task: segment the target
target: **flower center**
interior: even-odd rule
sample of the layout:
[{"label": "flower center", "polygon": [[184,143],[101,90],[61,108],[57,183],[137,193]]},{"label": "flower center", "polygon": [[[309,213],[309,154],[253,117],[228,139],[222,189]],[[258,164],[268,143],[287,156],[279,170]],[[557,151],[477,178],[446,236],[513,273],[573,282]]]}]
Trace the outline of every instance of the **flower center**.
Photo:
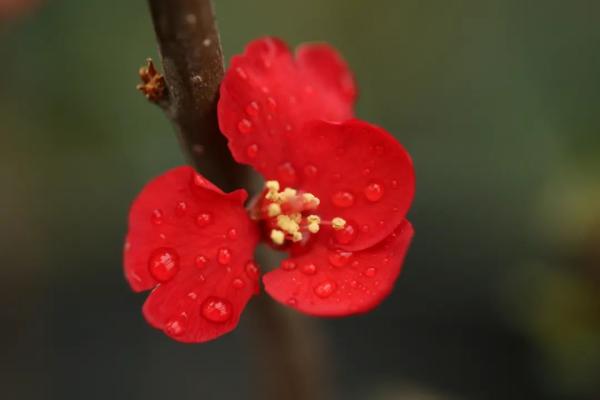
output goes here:
[{"label": "flower center", "polygon": [[346,225],[346,220],[336,217],[330,221],[322,220],[317,211],[320,203],[319,199],[311,193],[299,191],[295,189],[287,187],[282,190],[278,181],[272,180],[265,183],[265,190],[254,209],[253,217],[266,223],[269,239],[276,245],[280,246],[289,241],[295,243],[307,241],[311,234],[317,234],[323,226],[330,226],[336,230],[342,230]]}]

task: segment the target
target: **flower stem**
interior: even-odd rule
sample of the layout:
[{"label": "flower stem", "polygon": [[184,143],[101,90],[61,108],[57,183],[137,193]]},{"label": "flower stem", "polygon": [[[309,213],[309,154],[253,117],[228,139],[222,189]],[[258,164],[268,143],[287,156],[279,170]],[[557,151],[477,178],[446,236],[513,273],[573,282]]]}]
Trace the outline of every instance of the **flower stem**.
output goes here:
[{"label": "flower stem", "polygon": [[[191,164],[206,177],[225,190],[248,186],[249,178],[240,165],[234,162],[228,150],[226,140],[219,130],[216,110],[220,84],[224,74],[223,55],[211,0],[148,0],[162,60],[166,89],[163,97],[155,102],[164,110],[176,129],[183,151]],[[258,398],[265,399],[313,400],[327,397],[323,345],[306,319],[284,309],[263,295],[248,305],[253,314],[251,318],[257,334],[254,358],[260,365],[254,372],[264,374],[261,380],[264,387]]]}]

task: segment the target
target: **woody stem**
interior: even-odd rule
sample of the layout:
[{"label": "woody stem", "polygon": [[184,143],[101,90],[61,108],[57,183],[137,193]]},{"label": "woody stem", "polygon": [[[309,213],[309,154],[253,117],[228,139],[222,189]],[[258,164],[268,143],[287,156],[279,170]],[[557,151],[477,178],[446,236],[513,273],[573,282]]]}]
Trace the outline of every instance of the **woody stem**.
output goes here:
[{"label": "woody stem", "polygon": [[[223,55],[211,0],[148,0],[163,65],[166,88],[165,97],[157,102],[174,125],[183,151],[191,164],[214,183],[227,190],[247,185],[249,177],[231,158],[224,136],[219,132],[216,109],[220,84],[224,74]],[[262,364],[256,369],[263,374],[264,391],[257,398],[302,400],[326,398],[323,379],[325,370],[319,340],[306,320],[282,308],[260,295],[258,300],[250,303],[257,334],[254,359]]]}]

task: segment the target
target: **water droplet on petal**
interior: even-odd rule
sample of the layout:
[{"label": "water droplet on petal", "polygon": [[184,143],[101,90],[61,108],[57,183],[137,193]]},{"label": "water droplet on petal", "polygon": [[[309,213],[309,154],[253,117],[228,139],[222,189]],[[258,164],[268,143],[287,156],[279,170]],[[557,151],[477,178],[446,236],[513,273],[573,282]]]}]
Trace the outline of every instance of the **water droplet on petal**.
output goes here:
[{"label": "water droplet on petal", "polygon": [[317,270],[317,269],[316,265],[312,263],[310,263],[302,265],[301,270],[304,274],[308,275],[312,275],[316,274]]},{"label": "water droplet on petal", "polygon": [[195,301],[198,297],[197,293],[193,291],[192,291],[187,294],[188,299],[193,300],[191,301]]},{"label": "water droplet on petal", "polygon": [[200,227],[204,227],[208,225],[212,222],[212,215],[209,213],[201,213],[197,216],[196,220],[196,224]]},{"label": "water droplet on petal", "polygon": [[381,145],[375,145],[373,149],[374,153],[379,156],[383,155],[384,151],[384,147]]},{"label": "water droplet on petal", "polygon": [[237,239],[238,235],[238,233],[237,229],[233,228],[232,228],[227,231],[227,236],[230,240],[234,240]]},{"label": "water droplet on petal", "polygon": [[361,231],[364,233],[368,233],[370,229],[369,225],[365,224],[361,226]]},{"label": "water droplet on petal", "polygon": [[208,259],[204,256],[202,255],[198,255],[195,259],[195,265],[198,269],[202,269],[205,268],[208,262]]},{"label": "water droplet on petal", "polygon": [[397,189],[399,186],[399,182],[396,180],[392,180],[391,184],[392,188]]},{"label": "water droplet on petal", "polygon": [[371,171],[369,168],[365,168],[364,170],[363,168],[362,174],[363,176],[367,176],[370,175]]},{"label": "water droplet on petal", "polygon": [[180,217],[186,214],[188,207],[187,203],[183,201],[179,201],[181,202],[178,202],[175,208],[175,211],[176,215]]},{"label": "water droplet on petal", "polygon": [[293,297],[291,298],[289,298],[286,303],[291,306],[296,306],[297,304],[297,299]]},{"label": "water droplet on petal", "polygon": [[368,200],[372,202],[376,202],[380,200],[382,197],[384,192],[383,187],[383,186],[377,183],[371,183],[365,187],[364,192],[365,196]]},{"label": "water droplet on petal", "polygon": [[290,271],[295,269],[296,267],[296,263],[290,260],[283,260],[281,264],[281,268],[287,271]]},{"label": "water droplet on petal", "polygon": [[238,122],[238,129],[240,133],[245,134],[247,134],[251,132],[253,126],[249,119],[244,118]]},{"label": "water droplet on petal", "polygon": [[248,146],[246,150],[246,155],[250,158],[256,158],[256,157],[258,154],[258,145],[256,144],[252,144]]},{"label": "water droplet on petal", "polygon": [[356,280],[352,280],[350,283],[350,286],[353,288],[358,288],[359,285],[357,281]]},{"label": "water droplet on petal", "polygon": [[221,248],[218,250],[217,257],[217,262],[221,265],[228,265],[231,260],[231,251],[227,248]]},{"label": "water droplet on petal", "polygon": [[241,78],[241,79],[246,80],[248,77],[244,69],[240,67],[237,67],[236,70],[237,75]]},{"label": "water droplet on petal", "polygon": [[338,230],[334,230],[334,236],[337,243],[345,245],[350,243],[355,240],[356,236],[358,235],[358,231],[353,223],[347,223],[342,229]]},{"label": "water droplet on petal", "polygon": [[184,315],[180,315],[167,321],[164,329],[166,334],[172,337],[178,337],[184,334],[186,329],[187,323],[187,319]]},{"label": "water droplet on petal", "polygon": [[253,261],[249,261],[245,266],[245,270],[248,277],[254,280],[258,278],[259,270],[255,262]]},{"label": "water droplet on petal", "polygon": [[364,273],[366,277],[374,277],[376,275],[377,271],[377,269],[373,267],[370,267],[366,269]]},{"label": "water droplet on petal", "polygon": [[318,171],[317,167],[313,165],[306,165],[304,168],[304,173],[306,176],[307,177],[315,177]]},{"label": "water droplet on petal", "polygon": [[245,282],[240,278],[234,278],[232,281],[232,286],[236,289],[241,289],[245,286]]},{"label": "water droplet on petal", "polygon": [[253,117],[258,115],[259,111],[259,104],[255,101],[253,101],[249,103],[246,108],[246,112],[249,116]]},{"label": "water droplet on petal", "polygon": [[332,202],[336,207],[343,208],[351,207],[354,203],[354,198],[353,194],[347,191],[339,191],[335,193],[334,193],[331,199]]},{"label": "water droplet on petal", "polygon": [[210,296],[202,303],[201,310],[202,316],[208,320],[212,322],[219,323],[223,323],[227,321],[231,318],[232,314],[232,306],[230,302],[224,299],[217,297]]},{"label": "water droplet on petal", "polygon": [[349,261],[352,255],[352,252],[338,250],[336,251],[330,252],[328,259],[330,264],[335,267],[342,267],[346,265]]},{"label": "water droplet on petal", "polygon": [[166,282],[172,279],[179,270],[179,257],[175,250],[170,248],[160,248],[151,253],[148,263],[149,272],[158,282]]},{"label": "water droplet on petal", "polygon": [[154,225],[159,225],[163,223],[163,218],[164,216],[162,210],[158,209],[155,209],[152,211],[151,220]]},{"label": "water droplet on petal", "polygon": [[281,164],[277,169],[277,174],[279,179],[282,184],[286,185],[290,185],[296,182],[296,173],[295,169],[291,163],[287,162],[288,163]]},{"label": "water droplet on petal", "polygon": [[318,297],[323,298],[327,298],[332,295],[335,291],[337,287],[336,283],[331,280],[327,280],[314,287],[314,292]]},{"label": "water droplet on petal", "polygon": [[273,111],[275,111],[277,107],[277,103],[274,98],[270,97],[267,97],[267,104],[269,108]]}]

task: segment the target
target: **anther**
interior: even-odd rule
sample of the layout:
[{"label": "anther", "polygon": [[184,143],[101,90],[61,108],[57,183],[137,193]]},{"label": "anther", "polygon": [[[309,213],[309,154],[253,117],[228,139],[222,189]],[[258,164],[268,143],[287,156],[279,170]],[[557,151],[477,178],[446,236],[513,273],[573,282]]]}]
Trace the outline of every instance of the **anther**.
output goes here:
[{"label": "anther", "polygon": [[267,208],[267,212],[269,217],[273,217],[277,216],[281,214],[281,208],[279,204],[275,203],[270,203]]},{"label": "anther", "polygon": [[270,237],[273,242],[278,245],[282,245],[283,244],[285,239],[285,235],[283,231],[275,229],[274,228],[271,232]]},{"label": "anther", "polygon": [[346,224],[346,221],[343,219],[339,217],[334,217],[331,222],[332,228],[336,230],[340,230],[344,228]]}]

